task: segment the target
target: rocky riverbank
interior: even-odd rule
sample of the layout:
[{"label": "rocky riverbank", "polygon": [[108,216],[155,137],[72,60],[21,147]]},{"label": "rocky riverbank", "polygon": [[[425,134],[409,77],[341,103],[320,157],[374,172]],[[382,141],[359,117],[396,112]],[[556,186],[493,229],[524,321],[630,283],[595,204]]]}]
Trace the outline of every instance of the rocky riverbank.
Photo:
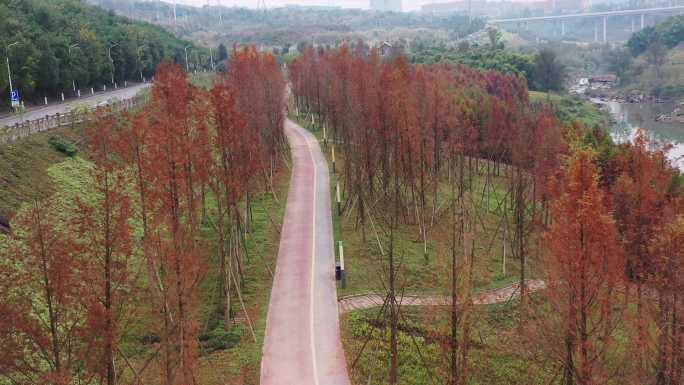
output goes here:
[{"label": "rocky riverbank", "polygon": [[628,90],[628,91],[609,89],[604,89],[600,90],[587,90],[584,95],[601,109],[605,109],[608,102],[624,104],[662,105],[667,106],[672,106],[670,111],[664,112],[657,114],[652,118],[654,122],[671,123],[679,123],[684,124],[684,101],[667,98],[662,98],[647,94],[639,90]]}]

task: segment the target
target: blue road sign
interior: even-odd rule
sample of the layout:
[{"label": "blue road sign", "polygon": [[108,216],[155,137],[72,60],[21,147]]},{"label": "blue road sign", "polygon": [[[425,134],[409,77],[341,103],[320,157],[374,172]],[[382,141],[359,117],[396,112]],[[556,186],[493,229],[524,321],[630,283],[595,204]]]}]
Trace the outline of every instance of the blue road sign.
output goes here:
[{"label": "blue road sign", "polygon": [[20,95],[18,90],[12,90],[11,93],[11,101],[14,102],[19,102],[20,98]]}]

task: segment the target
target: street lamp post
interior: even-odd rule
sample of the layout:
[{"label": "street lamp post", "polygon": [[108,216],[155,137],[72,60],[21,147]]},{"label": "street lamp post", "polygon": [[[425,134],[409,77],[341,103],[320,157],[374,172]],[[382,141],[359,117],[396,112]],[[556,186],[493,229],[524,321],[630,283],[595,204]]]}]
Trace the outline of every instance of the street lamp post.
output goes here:
[{"label": "street lamp post", "polygon": [[[78,44],[79,43],[77,43],[70,45],[68,48],[68,55],[71,63],[71,49],[74,48],[80,48]],[[76,93],[75,78],[72,78],[72,84],[73,92]],[[72,65],[72,71],[73,69],[73,63]]]},{"label": "street lamp post", "polygon": [[144,81],[142,70],[142,65],[141,54],[143,49],[148,47],[146,45],[142,45],[137,48],[138,63],[139,67],[140,77],[141,82],[145,82]]},{"label": "street lamp post", "polygon": [[120,44],[116,43],[114,44],[109,46],[108,49],[108,56],[112,65],[111,80],[113,86],[115,82],[114,75],[115,71],[115,67],[113,59],[111,55],[111,48],[115,47],[119,45]]},{"label": "street lamp post", "polygon": [[188,57],[187,48],[192,46],[189,45],[184,48],[185,54],[186,70],[186,72],[189,72],[189,68]]},{"label": "street lamp post", "polygon": [[10,92],[10,105],[12,102],[11,97],[13,93],[13,89],[11,73],[9,58],[9,48],[19,43],[15,42],[10,44],[6,47],[6,61],[7,65],[9,82]]},{"label": "street lamp post", "polygon": [[215,68],[213,58],[213,54],[211,46],[209,49],[210,55],[210,59],[212,71],[215,71]]}]

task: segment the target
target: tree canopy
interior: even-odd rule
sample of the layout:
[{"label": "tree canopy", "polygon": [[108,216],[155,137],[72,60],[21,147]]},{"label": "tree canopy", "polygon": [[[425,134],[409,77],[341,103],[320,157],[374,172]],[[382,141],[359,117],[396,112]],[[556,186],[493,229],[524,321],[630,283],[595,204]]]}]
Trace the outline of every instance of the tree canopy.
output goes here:
[{"label": "tree canopy", "polygon": [[[190,44],[151,24],[132,21],[99,8],[88,5],[79,0],[55,0],[51,1],[31,0],[20,1],[2,0],[0,4],[0,19],[4,20],[0,28],[0,44],[3,62],[8,54],[12,73],[13,88],[19,90],[25,98],[34,99],[66,92],[73,92],[73,86],[80,88],[110,84],[113,78],[118,82],[152,76],[158,63],[165,58],[170,58],[182,63],[184,59],[184,48]],[[0,87],[6,96],[9,89],[6,65],[0,69]],[[7,98],[2,97],[2,103],[8,103]]]},{"label": "tree canopy", "polygon": [[672,48],[676,46],[684,40],[684,16],[679,15],[671,17],[662,22],[655,25],[647,27],[638,32],[634,33],[627,43],[627,47],[631,50],[632,55],[637,56],[643,53],[653,44],[657,42],[661,42],[668,48]]}]

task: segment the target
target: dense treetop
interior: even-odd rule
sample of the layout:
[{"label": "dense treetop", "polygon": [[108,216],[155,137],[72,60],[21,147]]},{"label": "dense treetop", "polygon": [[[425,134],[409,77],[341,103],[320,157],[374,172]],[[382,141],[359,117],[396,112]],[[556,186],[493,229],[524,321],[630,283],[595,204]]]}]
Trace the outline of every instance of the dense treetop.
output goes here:
[{"label": "dense treetop", "polygon": [[524,77],[527,81],[529,87],[534,90],[558,90],[562,89],[565,72],[557,57],[556,52],[549,48],[542,48],[536,53],[521,52],[490,45],[479,46],[462,43],[456,48],[451,48],[435,45],[416,45],[411,56],[411,61],[415,63],[430,64],[442,62],[463,64],[472,68],[486,70],[492,70]]},{"label": "dense treetop", "polygon": [[[77,88],[82,88],[111,83],[113,69],[115,81],[122,83],[126,80],[140,79],[141,75],[149,78],[162,58],[172,58],[184,64],[184,48],[189,44],[162,29],[147,23],[135,22],[96,7],[88,5],[78,0],[53,0],[48,2],[39,0],[1,0],[0,5],[0,41],[3,62],[8,52],[12,72],[13,88],[20,90],[25,98],[39,98],[72,90],[74,80]],[[6,65],[0,69],[0,87],[5,95],[9,89]],[[107,52],[111,46],[111,61]],[[9,102],[3,97],[3,104]]]},{"label": "dense treetop", "polygon": [[679,15],[671,17],[653,26],[647,27],[638,32],[634,33],[627,43],[627,45],[633,55],[636,56],[644,52],[655,42],[659,42],[670,48],[677,46],[680,42],[684,41],[684,16]]}]

